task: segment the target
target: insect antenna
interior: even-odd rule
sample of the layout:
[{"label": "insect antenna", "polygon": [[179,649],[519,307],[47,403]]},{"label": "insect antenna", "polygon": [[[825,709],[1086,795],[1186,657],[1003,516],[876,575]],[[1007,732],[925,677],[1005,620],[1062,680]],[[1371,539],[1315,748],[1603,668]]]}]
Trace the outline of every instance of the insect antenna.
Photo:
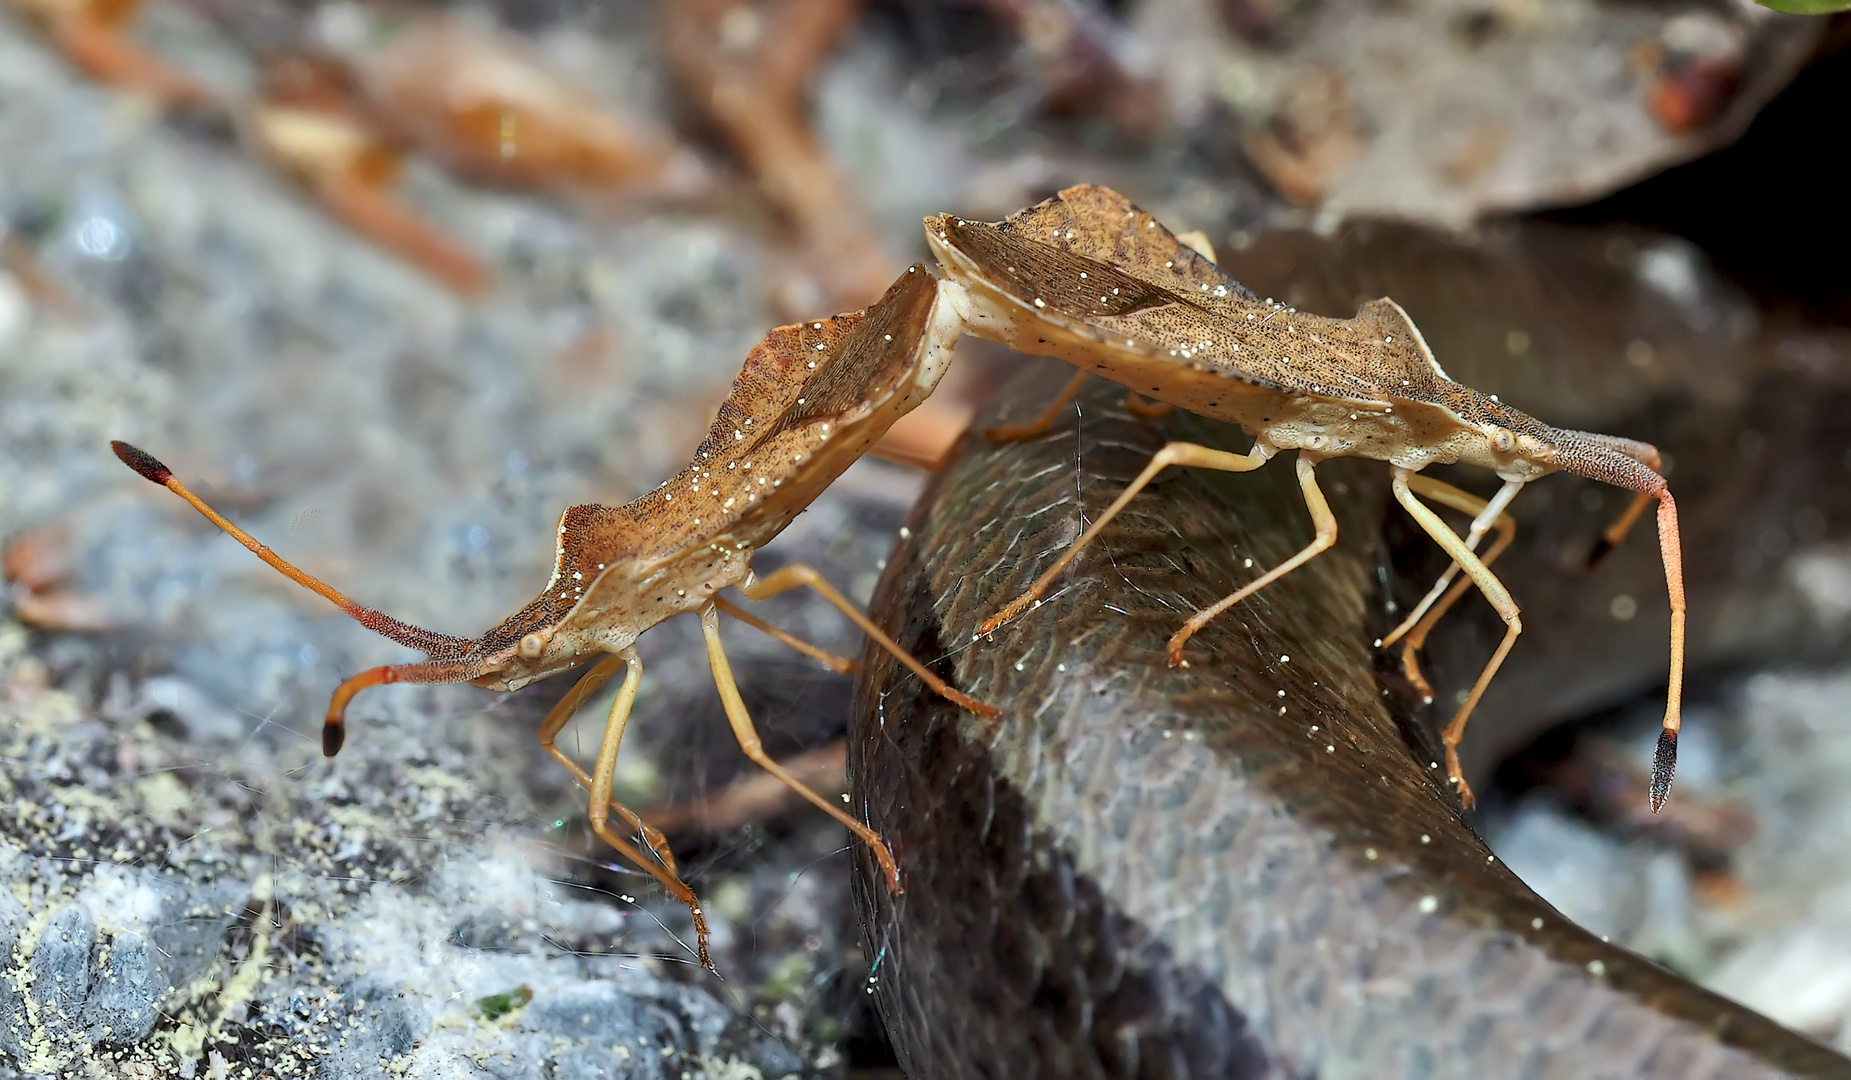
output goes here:
[{"label": "insect antenna", "polygon": [[[1602,538],[1610,547],[1639,514],[1647,498],[1658,500],[1657,522],[1671,612],[1670,643],[1671,660],[1666,709],[1655,751],[1650,788],[1651,810],[1658,812],[1668,797],[1675,771],[1678,732],[1681,726],[1681,695],[1684,665],[1686,601],[1682,570],[1681,541],[1676,505],[1663,476],[1642,458],[1645,445],[1569,431],[1556,431],[1556,463],[1567,471],[1636,492],[1639,497]],[[1656,461],[1658,454],[1653,449],[1648,456]]]},{"label": "insect antenna", "polygon": [[[1587,563],[1590,569],[1594,568],[1616,547],[1620,544],[1654,497],[1650,492],[1634,489],[1634,497],[1618,518],[1606,528],[1590,552]],[[1597,433],[1579,431],[1571,433],[1576,437],[1612,450],[1641,463],[1649,470],[1662,476],[1664,469],[1663,456],[1656,447],[1645,442]]]},{"label": "insect antenna", "polygon": [[366,687],[395,682],[444,682],[465,681],[476,676],[475,665],[467,660],[477,652],[477,643],[469,639],[436,633],[355,603],[328,584],[298,568],[220,514],[176,478],[170,469],[151,455],[123,441],[112,441],[111,447],[119,459],[146,479],[170,490],[269,565],[298,584],[326,598],[370,630],[435,658],[435,662],[391,665],[369,669],[344,681],[333,696],[323,730],[323,754],[334,757],[344,741],[344,712],[349,699]]},{"label": "insect antenna", "polygon": [[1596,568],[1624,538],[1652,500],[1652,496],[1642,492],[1635,492],[1634,496],[1623,513],[1605,529],[1590,551],[1587,562],[1588,569]]}]

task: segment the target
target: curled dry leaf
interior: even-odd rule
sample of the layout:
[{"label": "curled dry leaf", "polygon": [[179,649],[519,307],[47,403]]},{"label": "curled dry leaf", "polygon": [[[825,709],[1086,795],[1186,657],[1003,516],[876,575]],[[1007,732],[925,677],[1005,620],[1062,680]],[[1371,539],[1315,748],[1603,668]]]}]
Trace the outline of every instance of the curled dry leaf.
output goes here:
[{"label": "curled dry leaf", "polygon": [[0,549],[0,574],[11,586],[11,605],[15,619],[42,629],[75,633],[107,631],[119,627],[122,622],[105,599],[76,591],[68,586],[74,573],[68,530],[55,523],[23,532]]},{"label": "curled dry leaf", "polygon": [[568,80],[520,40],[440,16],[414,18],[392,33],[381,48],[354,51],[350,58],[357,81],[375,111],[397,133],[452,170],[479,180],[535,190],[612,191],[687,196],[705,186],[705,172],[671,135]]},{"label": "curled dry leaf", "polygon": [[244,112],[242,128],[247,140],[261,155],[303,185],[334,215],[360,234],[387,248],[463,296],[480,292],[488,283],[488,269],[443,229],[397,199],[392,192],[403,165],[401,148],[354,95],[339,65],[303,56],[286,56],[271,63],[260,98]]}]

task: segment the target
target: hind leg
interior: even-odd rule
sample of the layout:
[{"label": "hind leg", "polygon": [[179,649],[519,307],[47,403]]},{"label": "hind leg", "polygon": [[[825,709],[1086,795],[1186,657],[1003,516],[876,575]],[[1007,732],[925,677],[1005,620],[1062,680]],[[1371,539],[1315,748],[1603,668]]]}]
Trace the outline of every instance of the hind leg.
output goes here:
[{"label": "hind leg", "polygon": [[1259,468],[1273,455],[1270,446],[1257,443],[1252,453],[1244,455],[1183,442],[1172,442],[1158,451],[1139,475],[1066,551],[1021,594],[980,626],[977,635],[987,634],[1024,611],[1041,598],[1059,575],[1085,547],[1094,542],[1106,526],[1164,469],[1172,466],[1205,468],[1231,472],[1246,472]]},{"label": "hind leg", "polygon": [[1084,370],[1075,373],[1040,415],[1021,424],[1003,425],[988,429],[985,434],[989,440],[996,443],[1020,441],[1038,437],[1051,431],[1089,376]]},{"label": "hind leg", "polygon": [[1169,662],[1173,667],[1185,664],[1183,652],[1187,640],[1222,612],[1291,572],[1334,545],[1338,534],[1337,523],[1314,477],[1315,463],[1301,453],[1297,460],[1297,470],[1302,490],[1316,530],[1313,541],[1293,556],[1235,592],[1194,614],[1170,640],[1167,647]]}]

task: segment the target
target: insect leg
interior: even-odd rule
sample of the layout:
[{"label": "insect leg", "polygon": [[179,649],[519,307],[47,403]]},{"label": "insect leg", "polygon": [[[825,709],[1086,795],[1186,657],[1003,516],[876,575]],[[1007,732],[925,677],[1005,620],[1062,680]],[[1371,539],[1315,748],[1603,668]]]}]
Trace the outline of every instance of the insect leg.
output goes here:
[{"label": "insect leg", "polygon": [[869,456],[928,472],[937,472],[952,460],[960,440],[970,426],[974,409],[970,405],[957,399],[951,381],[941,382],[939,390],[901,418],[867,451]]},{"label": "insect leg", "polygon": [[[1455,509],[1476,515],[1466,539],[1467,547],[1475,551],[1486,531],[1495,525],[1500,535],[1481,561],[1490,566],[1514,539],[1516,526],[1504,509],[1525,483],[1521,481],[1510,481],[1488,502],[1460,489],[1416,473],[1410,474],[1409,481],[1414,491]],[[1457,580],[1441,599],[1440,594],[1456,577],[1459,567],[1453,562],[1448,567],[1425,597],[1397,628],[1377,643],[1379,648],[1390,646],[1404,635],[1403,652],[1404,672],[1426,701],[1431,702],[1434,692],[1419,670],[1418,655],[1433,627],[1470,585],[1469,579]]]},{"label": "insect leg", "polygon": [[[867,450],[868,456],[928,473],[935,473],[950,461],[952,455],[948,447],[945,452],[935,456],[917,451],[915,447],[897,442],[889,443],[884,439]],[[955,437],[949,445],[955,448],[956,442]]]},{"label": "insect leg", "polygon": [[1310,544],[1288,559],[1245,586],[1208,607],[1196,612],[1168,642],[1168,656],[1171,667],[1184,664],[1183,650],[1189,638],[1224,611],[1301,566],[1334,544],[1338,534],[1337,523],[1315,479],[1315,462],[1302,452],[1297,458],[1297,471],[1305,499],[1317,532]]},{"label": "insect leg", "polygon": [[[859,608],[848,600],[814,569],[806,564],[798,563],[784,566],[763,579],[750,578],[739,590],[752,601],[766,599],[794,588],[807,587],[814,590],[851,620],[878,645],[915,673],[936,693],[955,704],[979,715],[993,718],[1000,715],[999,711],[968,696],[948,685],[876,626]],[[799,645],[793,636],[778,630],[772,635],[811,656],[830,655],[806,643]],[[770,630],[767,625],[754,621],[754,625]],[[725,603],[717,598],[715,603]]]},{"label": "insect leg", "polygon": [[[568,770],[583,787],[590,790],[594,779],[574,760],[565,754],[556,744],[558,734],[588,699],[626,662],[624,656],[612,654],[606,656],[583,676],[551,709],[540,726],[538,736],[542,748],[555,760]],[[621,803],[613,801],[610,805],[639,833],[670,873],[678,875],[677,864],[664,834]]]},{"label": "insect leg", "polygon": [[824,650],[792,634],[753,615],[722,597],[714,596],[714,602],[722,611],[795,650],[815,660],[839,674],[850,675],[856,671],[857,665],[855,661]]},{"label": "insect leg", "polygon": [[1442,734],[1450,781],[1457,786],[1463,806],[1470,807],[1476,801],[1465,779],[1456,749],[1462,738],[1465,726],[1488,684],[1509,652],[1522,629],[1518,607],[1505,587],[1458,535],[1412,493],[1409,482],[1410,472],[1396,466],[1393,470],[1393,490],[1396,498],[1417,522],[1454,560],[1497,610],[1507,627],[1505,637],[1479,676],[1468,696]]},{"label": "insect leg", "polygon": [[746,756],[783,782],[788,787],[839,821],[869,846],[886,876],[889,891],[897,895],[901,890],[898,868],[883,837],[810,788],[766,753],[738,689],[718,634],[718,607],[710,603],[701,610],[702,631],[705,637],[713,676],[735,736]]},{"label": "insect leg", "polygon": [[1039,416],[1021,424],[1003,425],[988,429],[985,434],[990,441],[997,443],[1023,441],[1041,436],[1053,429],[1089,376],[1086,371],[1077,371]]},{"label": "insect leg", "polygon": [[1256,443],[1255,450],[1246,455],[1214,449],[1191,443],[1174,442],[1166,445],[1155,454],[1142,472],[1066,551],[1021,594],[979,627],[978,636],[991,632],[1026,609],[1043,595],[1058,576],[1086,546],[1093,542],[1111,520],[1164,469],[1171,466],[1206,468],[1232,472],[1246,472],[1259,468],[1272,454],[1270,446]]},{"label": "insect leg", "polygon": [[[671,803],[648,807],[642,813],[670,831],[697,831],[716,836],[778,815],[798,806],[798,796],[774,775],[760,771],[739,776],[723,790],[690,803]],[[841,791],[847,789],[847,753],[845,740],[839,738],[823,746],[782,760],[782,765],[810,786]]]},{"label": "insect leg", "polygon": [[[674,872],[657,865],[609,828],[608,813],[614,803],[611,792],[619,747],[636,694],[642,670],[641,660],[632,648],[614,657],[627,665],[627,672],[612,707],[601,742],[595,773],[592,778],[588,811],[593,832],[606,843],[661,882],[668,891],[689,908],[697,941],[697,956],[703,967],[713,970],[708,948],[708,929],[697,896]],[[623,809],[625,818],[635,818],[633,813]],[[555,724],[554,718],[549,715],[547,724]],[[586,678],[604,666],[602,662]]]},{"label": "insect leg", "polygon": [[1175,408],[1172,404],[1145,398],[1134,392],[1128,392],[1124,400],[1124,408],[1133,415],[1143,419],[1157,419],[1166,415]]}]

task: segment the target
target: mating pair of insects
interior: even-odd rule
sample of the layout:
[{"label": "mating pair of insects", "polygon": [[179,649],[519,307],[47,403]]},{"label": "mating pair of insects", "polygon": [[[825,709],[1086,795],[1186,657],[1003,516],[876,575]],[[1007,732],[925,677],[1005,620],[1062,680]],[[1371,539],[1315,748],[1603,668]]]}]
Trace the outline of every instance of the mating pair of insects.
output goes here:
[{"label": "mating pair of insects", "polygon": [[[1515,532],[1505,507],[1525,483],[1561,469],[1635,491],[1633,502],[1601,540],[1617,544],[1651,499],[1655,500],[1672,615],[1670,688],[1651,784],[1655,811],[1671,787],[1679,717],[1685,608],[1676,510],[1653,446],[1616,437],[1556,429],[1448,378],[1404,310],[1387,298],[1364,303],[1350,320],[1309,315],[1255,295],[1116,192],[1091,186],[1071,188],[998,224],[935,216],[925,226],[942,278],[915,264],[868,310],[773,330],[751,353],[691,465],[657,489],[624,506],[573,505],[560,518],[554,571],[541,595],[478,640],[434,633],[361,606],[285,561],[206,505],[150,455],[117,441],[115,453],[144,477],[169,488],[271,565],[386,637],[427,654],[427,661],[369,668],[336,689],[324,725],[324,753],[341,748],[347,704],[361,689],[391,683],[471,682],[505,692],[571,669],[584,674],[540,724],[540,745],[588,788],[592,830],[691,908],[700,961],[708,965],[706,921],[662,834],[611,796],[617,753],[642,672],[634,641],[671,616],[698,612],[722,705],[745,754],[869,843],[895,893],[900,871],[880,836],[789,774],[764,752],[730,670],[717,627],[723,611],[844,673],[854,666],[748,614],[720,593],[731,585],[754,601],[805,585],[817,591],[947,700],[988,717],[998,712],[942,682],[805,564],[788,565],[760,580],[751,570],[751,557],[938,384],[964,331],[1074,364],[1080,373],[1039,420],[1014,431],[1019,436],[1048,428],[1090,372],[1168,405],[1241,425],[1255,440],[1248,453],[1170,442],[1050,568],[984,626],[988,630],[1034,606],[1071,560],[1162,470],[1176,465],[1244,473],[1291,449],[1316,537],[1295,555],[1189,619],[1168,643],[1170,664],[1182,664],[1187,639],[1220,613],[1334,545],[1338,527],[1315,478],[1319,461],[1356,455],[1388,462],[1395,498],[1452,559],[1452,566],[1383,646],[1402,640],[1408,676],[1425,691],[1415,655],[1434,622],[1472,583],[1498,610],[1507,632],[1443,734],[1449,778],[1470,805],[1456,749],[1470,714],[1521,631],[1517,604],[1488,567]],[[621,667],[625,671],[590,774],[554,742],[574,712]],[[1420,475],[1427,464],[1458,462],[1491,468],[1505,483],[1489,501]],[[1466,538],[1455,533],[1419,496],[1475,516]],[[611,828],[612,811],[640,836],[653,858]],[[1482,558],[1475,549],[1493,527],[1500,535]]]}]

